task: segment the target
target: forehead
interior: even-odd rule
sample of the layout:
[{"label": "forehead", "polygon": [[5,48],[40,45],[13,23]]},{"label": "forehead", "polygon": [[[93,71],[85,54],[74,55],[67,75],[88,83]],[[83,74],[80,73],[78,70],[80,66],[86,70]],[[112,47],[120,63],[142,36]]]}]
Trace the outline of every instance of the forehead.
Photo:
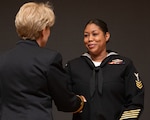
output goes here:
[{"label": "forehead", "polygon": [[99,31],[101,31],[101,28],[97,25],[93,23],[90,24],[88,24],[85,28],[84,32]]}]

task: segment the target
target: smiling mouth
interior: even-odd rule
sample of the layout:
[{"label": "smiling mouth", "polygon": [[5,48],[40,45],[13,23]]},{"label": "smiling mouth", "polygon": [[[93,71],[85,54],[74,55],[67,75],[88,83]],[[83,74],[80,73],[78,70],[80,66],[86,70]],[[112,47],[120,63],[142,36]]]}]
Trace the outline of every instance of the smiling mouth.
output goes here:
[{"label": "smiling mouth", "polygon": [[91,49],[95,47],[95,44],[90,44],[87,46]]}]

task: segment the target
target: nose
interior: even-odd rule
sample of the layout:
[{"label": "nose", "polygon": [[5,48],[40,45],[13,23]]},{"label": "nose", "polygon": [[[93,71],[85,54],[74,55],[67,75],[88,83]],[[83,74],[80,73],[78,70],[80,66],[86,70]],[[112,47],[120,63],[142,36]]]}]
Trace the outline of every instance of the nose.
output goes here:
[{"label": "nose", "polygon": [[91,35],[88,36],[88,40],[89,42],[93,41],[93,36]]}]

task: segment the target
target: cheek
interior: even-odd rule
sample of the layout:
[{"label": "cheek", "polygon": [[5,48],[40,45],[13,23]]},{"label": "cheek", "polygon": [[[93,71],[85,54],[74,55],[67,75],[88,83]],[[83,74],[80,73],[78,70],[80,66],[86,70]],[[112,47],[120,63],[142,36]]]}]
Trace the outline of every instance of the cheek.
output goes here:
[{"label": "cheek", "polygon": [[50,29],[48,32],[48,36],[50,36]]},{"label": "cheek", "polygon": [[88,41],[84,39],[83,44],[84,42],[85,47],[88,47],[87,43],[88,45]]},{"label": "cheek", "polygon": [[86,44],[88,43],[88,39],[86,38],[84,38],[84,42],[83,40],[84,44]]}]

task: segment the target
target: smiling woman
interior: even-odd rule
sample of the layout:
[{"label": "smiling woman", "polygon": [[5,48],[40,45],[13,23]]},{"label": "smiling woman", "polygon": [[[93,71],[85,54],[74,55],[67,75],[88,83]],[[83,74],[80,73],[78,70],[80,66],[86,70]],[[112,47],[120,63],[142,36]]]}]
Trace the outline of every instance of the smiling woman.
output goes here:
[{"label": "smiling woman", "polygon": [[79,57],[69,61],[66,66],[66,70],[68,71],[68,75],[71,77],[70,86],[73,92],[77,94],[83,94],[87,98],[87,102],[81,114],[79,113],[73,114],[73,120],[121,120],[138,119],[143,111],[144,105],[144,89],[143,84],[139,76],[139,74],[131,60],[129,58],[122,56],[115,52],[109,50],[108,51],[106,47],[108,40],[109,42],[110,34],[108,31],[107,24],[103,21],[99,19],[93,19],[89,21],[85,24],[84,35],[84,39],[85,47],[87,48],[87,52],[83,54]]},{"label": "smiling woman", "polygon": [[[149,0],[118,0],[115,2],[112,0],[78,0],[80,1],[72,0],[35,0],[38,1],[51,1],[51,3],[54,7],[54,11],[56,14],[56,21],[54,27],[51,28],[51,34],[46,47],[52,49],[62,52],[63,63],[81,54],[86,51],[83,40],[83,29],[85,24],[89,18],[101,18],[106,22],[109,27],[109,31],[111,34],[110,41],[107,45],[107,49],[111,49],[118,52],[119,54],[124,55],[131,58],[139,72],[145,86],[145,92],[148,93],[150,90],[150,70],[149,66],[150,56],[148,52],[150,49],[150,34],[149,30],[150,26],[150,16],[147,11],[150,11]],[[14,24],[14,18],[20,6],[30,0],[2,0],[0,6],[0,16],[1,14],[0,23],[0,35],[1,39],[0,44],[0,53],[1,53],[12,48],[18,40],[18,36],[17,36]],[[150,98],[150,94],[146,94],[145,95],[144,110],[139,120],[149,120],[150,102],[149,104]],[[55,103],[53,106],[54,110],[53,115],[54,113],[54,120],[71,120],[71,113],[60,112],[56,109]],[[118,59],[110,61],[110,64],[118,63]],[[18,60],[20,57],[18,55]],[[28,54],[25,55],[28,56]]]},{"label": "smiling woman", "polygon": [[[106,26],[106,30],[104,31],[103,32],[103,28],[101,28],[106,24],[102,21],[98,23],[102,26],[102,27],[100,27],[93,22],[92,24],[92,21],[90,21],[86,26],[85,30],[84,31],[84,41],[85,45],[88,50],[89,54],[91,54],[92,59],[93,61],[97,61],[101,62],[107,55],[106,48],[106,44],[108,41],[110,37],[110,35]],[[104,25],[102,25],[103,23]]]}]

